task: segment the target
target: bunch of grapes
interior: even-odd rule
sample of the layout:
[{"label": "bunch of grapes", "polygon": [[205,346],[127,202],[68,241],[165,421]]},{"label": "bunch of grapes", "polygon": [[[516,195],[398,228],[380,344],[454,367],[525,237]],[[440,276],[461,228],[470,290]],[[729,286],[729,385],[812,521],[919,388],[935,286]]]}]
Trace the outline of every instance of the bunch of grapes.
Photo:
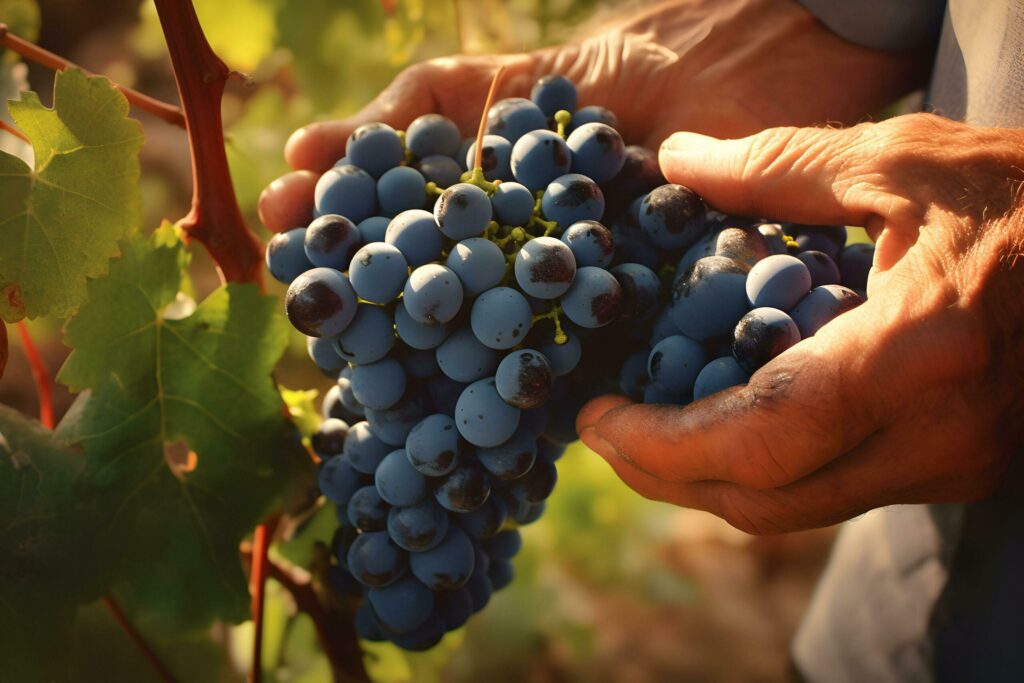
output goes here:
[{"label": "bunch of grapes", "polygon": [[321,370],[338,381],[322,402],[323,422],[311,442],[320,459],[321,493],[338,509],[330,581],[334,590],[361,601],[355,624],[358,636],[416,650],[431,648],[446,632],[460,627],[514,577],[511,561],[522,545],[518,527],[538,520],[557,481],[556,462],[576,436],[575,417],[586,400],[620,388],[636,400],[681,404],[747,380],[749,373],[862,298],[837,282],[863,289],[871,255],[853,246],[840,252],[846,236],[832,228],[782,226],[729,218],[708,210],[701,198],[683,186],[667,184],[650,149],[624,145],[614,113],[596,105],[577,108],[577,92],[570,80],[553,74],[538,81],[529,98],[508,98],[488,106],[478,139],[464,139],[453,122],[437,114],[422,115],[402,133],[382,123],[365,124],[351,133],[344,157],[317,182],[313,223],[276,235],[267,246],[267,265],[273,276],[287,285],[286,316],[308,339],[308,353]]}]

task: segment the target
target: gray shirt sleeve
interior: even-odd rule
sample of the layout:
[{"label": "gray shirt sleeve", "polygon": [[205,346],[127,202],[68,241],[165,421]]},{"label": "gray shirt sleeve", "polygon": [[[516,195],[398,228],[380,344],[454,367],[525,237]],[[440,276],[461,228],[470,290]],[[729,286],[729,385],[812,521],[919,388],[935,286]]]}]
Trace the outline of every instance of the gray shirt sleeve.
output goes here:
[{"label": "gray shirt sleeve", "polygon": [[935,47],[941,28],[946,4],[945,0],[799,0],[801,4],[836,34],[849,41],[862,46],[879,50],[902,51],[931,50]]}]

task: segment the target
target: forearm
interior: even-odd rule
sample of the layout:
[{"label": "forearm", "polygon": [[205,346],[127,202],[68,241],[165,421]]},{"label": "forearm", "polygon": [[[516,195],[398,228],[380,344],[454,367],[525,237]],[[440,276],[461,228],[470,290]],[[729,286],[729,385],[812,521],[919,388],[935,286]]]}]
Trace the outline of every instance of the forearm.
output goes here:
[{"label": "forearm", "polygon": [[[594,101],[619,111],[623,129],[630,138],[663,138],[675,130],[693,130],[724,137],[739,137],[770,126],[857,122],[922,84],[931,56],[885,52],[859,47],[837,36],[794,0],[675,0],[651,6],[620,23],[612,23],[575,46],[544,52],[535,69],[538,74],[551,69],[569,74]],[[615,64],[636,59],[639,52],[648,68],[630,73],[628,84],[616,78]],[[655,121],[659,129],[652,132],[652,112],[675,106],[676,116]]]}]

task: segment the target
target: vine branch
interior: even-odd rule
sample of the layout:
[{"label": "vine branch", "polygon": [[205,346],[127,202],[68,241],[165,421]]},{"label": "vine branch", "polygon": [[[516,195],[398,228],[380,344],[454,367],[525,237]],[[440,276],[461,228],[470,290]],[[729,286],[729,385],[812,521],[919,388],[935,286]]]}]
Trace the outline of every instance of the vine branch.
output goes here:
[{"label": "vine branch", "polygon": [[[0,44],[27,59],[48,68],[59,71],[69,68],[76,68],[92,75],[90,71],[72,62],[11,33],[7,25],[0,22]],[[125,86],[113,83],[116,87],[134,107],[147,112],[173,125],[184,128],[185,120],[182,110],[177,107]]]},{"label": "vine branch", "polygon": [[232,282],[250,282],[262,285],[262,245],[247,227],[238,205],[227,161],[221,112],[221,104],[225,86],[232,72],[215,53],[207,41],[190,0],[154,0],[167,45],[184,113],[192,160],[193,196],[191,212],[178,223],[187,237],[201,242],[216,262],[224,280]]},{"label": "vine branch", "polygon": [[175,677],[148,644],[141,634],[128,619],[116,601],[108,596],[103,596],[102,602],[118,624],[129,636],[164,683],[175,683]]},{"label": "vine branch", "polygon": [[39,404],[40,422],[48,429],[52,430],[55,424],[52,400],[51,383],[48,371],[34,344],[26,324],[23,320],[18,323],[18,328],[25,351],[29,361],[33,377],[36,384]]},{"label": "vine branch", "polygon": [[[298,610],[308,615],[314,624],[319,643],[330,664],[335,683],[364,683],[369,680],[362,664],[362,655],[351,629],[350,620],[340,613],[330,609],[321,601],[308,572],[299,568],[268,558],[266,565],[267,576],[280,584],[291,596]],[[254,558],[252,546],[243,545],[241,552],[244,561],[253,562]]]},{"label": "vine branch", "polygon": [[0,120],[0,129],[1,129],[9,133],[23,141],[23,142],[30,143],[29,138],[23,133],[19,130],[13,126],[2,120]]}]

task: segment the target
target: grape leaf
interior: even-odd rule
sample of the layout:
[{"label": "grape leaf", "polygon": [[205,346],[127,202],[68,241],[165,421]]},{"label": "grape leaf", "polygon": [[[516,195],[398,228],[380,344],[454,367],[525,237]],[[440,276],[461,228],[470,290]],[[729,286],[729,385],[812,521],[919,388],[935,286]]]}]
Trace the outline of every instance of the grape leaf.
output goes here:
[{"label": "grape leaf", "polygon": [[0,659],[7,680],[50,680],[63,678],[62,668],[67,664],[66,652],[70,651],[76,603],[92,588],[88,585],[94,574],[87,568],[92,552],[89,546],[92,517],[77,504],[76,481],[84,462],[82,456],[69,450],[41,425],[0,404]]},{"label": "grape leaf", "polygon": [[82,394],[58,428],[58,435],[85,448],[84,496],[104,502],[105,525],[98,540],[100,551],[112,558],[116,594],[140,622],[167,628],[201,627],[215,618],[239,621],[247,617],[248,595],[238,544],[290,489],[310,486],[311,466],[269,373],[285,349],[288,331],[274,298],[261,295],[254,285],[232,284],[221,287],[193,309],[177,298],[186,256],[180,244],[170,244],[162,230],[149,241],[137,236],[123,242],[123,256],[111,262],[109,277],[89,282],[89,301],[66,327],[66,342],[73,350],[57,378]]},{"label": "grape leaf", "polygon": [[32,142],[35,158],[34,170],[12,154],[0,153],[0,273],[0,316],[9,322],[51,314],[63,317],[73,313],[86,297],[86,280],[105,274],[110,257],[118,254],[118,241],[138,226],[141,214],[138,153],[144,140],[138,121],[127,118],[128,103],[105,77],[89,77],[74,68],[56,74],[53,109],[44,107],[35,92],[24,92],[20,100],[8,103],[13,120]]}]

